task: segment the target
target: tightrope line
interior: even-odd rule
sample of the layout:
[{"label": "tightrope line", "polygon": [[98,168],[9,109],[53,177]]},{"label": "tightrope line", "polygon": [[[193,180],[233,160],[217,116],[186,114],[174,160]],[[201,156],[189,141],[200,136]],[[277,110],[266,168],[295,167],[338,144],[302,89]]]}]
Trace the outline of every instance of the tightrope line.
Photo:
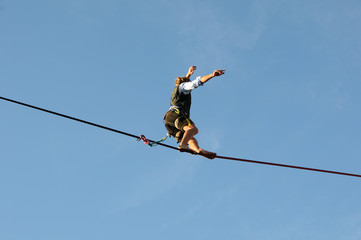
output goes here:
[{"label": "tightrope line", "polygon": [[[121,134],[138,139],[139,139],[139,136],[108,127],[87,121],[77,118],[56,112],[28,104],[0,96],[0,99],[17,104],[55,115],[66,118],[86,124],[103,129]],[[348,176],[357,177],[361,178],[361,175],[343,172],[326,170],[306,167],[298,166],[283,164],[268,162],[253,160],[238,158],[229,157],[223,156],[218,156],[217,154],[216,158],[243,162],[259,164],[275,166],[282,167],[297,169],[311,171],[335,174]],[[172,146],[162,143],[158,143],[158,145],[179,151],[177,147]],[[155,143],[156,141],[148,139],[149,142]],[[202,154],[197,154],[200,155]]]}]

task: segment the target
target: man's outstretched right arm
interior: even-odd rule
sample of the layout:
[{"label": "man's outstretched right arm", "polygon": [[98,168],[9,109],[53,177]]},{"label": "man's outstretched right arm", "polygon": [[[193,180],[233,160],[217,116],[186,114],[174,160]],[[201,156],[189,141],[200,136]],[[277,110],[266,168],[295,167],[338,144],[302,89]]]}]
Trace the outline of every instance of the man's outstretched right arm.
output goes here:
[{"label": "man's outstretched right arm", "polygon": [[221,70],[216,70],[212,73],[208,75],[202,76],[200,81],[203,83],[205,83],[211,79],[212,78],[217,76],[221,76],[221,75],[225,74],[225,70],[223,69]]},{"label": "man's outstretched right arm", "polygon": [[[223,75],[225,70],[215,70],[213,73],[205,76],[200,76],[195,79],[195,80],[187,82],[185,82],[180,85],[180,89],[182,93],[187,94],[188,94],[193,90],[198,87],[202,85],[213,77]],[[192,73],[193,75],[193,71],[192,70]],[[193,70],[195,69],[191,69]]]}]

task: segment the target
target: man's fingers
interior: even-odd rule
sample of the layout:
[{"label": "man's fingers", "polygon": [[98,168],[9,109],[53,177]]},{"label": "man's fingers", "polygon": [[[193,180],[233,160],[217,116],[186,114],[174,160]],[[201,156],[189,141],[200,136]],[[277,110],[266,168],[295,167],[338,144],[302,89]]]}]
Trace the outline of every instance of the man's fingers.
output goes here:
[{"label": "man's fingers", "polygon": [[226,72],[225,71],[224,69],[220,70],[215,70],[215,75],[217,76],[222,75]]}]

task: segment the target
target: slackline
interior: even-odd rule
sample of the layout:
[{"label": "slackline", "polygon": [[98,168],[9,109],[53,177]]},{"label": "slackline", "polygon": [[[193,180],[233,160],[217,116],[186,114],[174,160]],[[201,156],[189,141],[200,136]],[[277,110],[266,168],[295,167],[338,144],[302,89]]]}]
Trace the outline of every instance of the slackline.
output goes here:
[{"label": "slackline", "polygon": [[[139,136],[118,130],[87,121],[56,112],[28,104],[0,96],[0,99],[27,107],[31,108],[52,114],[65,118],[66,118],[96,127],[104,129],[110,131],[138,139],[139,139]],[[343,172],[326,170],[306,167],[298,166],[283,164],[268,162],[253,160],[238,158],[222,156],[217,155],[216,158],[228,160],[239,161],[243,162],[259,164],[290,168],[311,171],[320,172],[334,174],[357,177],[361,178],[361,175]],[[162,143],[157,143],[158,145],[179,151],[177,147],[172,146]],[[156,143],[156,141],[148,139],[148,141],[152,143]],[[200,153],[196,155],[201,155]]]}]

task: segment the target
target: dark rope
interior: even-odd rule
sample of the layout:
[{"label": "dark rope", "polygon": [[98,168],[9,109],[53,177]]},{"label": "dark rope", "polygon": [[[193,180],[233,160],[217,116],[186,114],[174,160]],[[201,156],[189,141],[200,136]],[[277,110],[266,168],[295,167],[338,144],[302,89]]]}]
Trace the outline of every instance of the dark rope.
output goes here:
[{"label": "dark rope", "polygon": [[[59,113],[38,107],[24,103],[14,100],[3,97],[0,96],[0,100],[1,99],[14,103],[21,105],[38,110],[66,118],[86,124],[90,125],[107,130],[121,134],[138,139],[139,139],[139,136],[128,133],[111,128],[80,119]],[[334,174],[350,176],[355,177],[361,177],[361,175],[357,174],[348,173],[342,172],[319,169],[305,167],[297,166],[267,162],[252,160],[237,158],[221,156],[216,156],[216,158],[230,160],[252,163],[268,165],[290,168],[312,171],[327,173]],[[178,148],[162,143],[157,144],[178,151]],[[156,141],[148,139],[149,142],[156,143]],[[200,155],[202,154],[197,154]]]},{"label": "dark rope", "polygon": [[332,171],[320,169],[305,167],[290,165],[276,163],[259,161],[253,160],[244,159],[236,158],[221,156],[217,156],[217,158],[229,160],[239,161],[253,163],[268,165],[291,168],[304,170],[321,172],[326,173],[336,174],[350,176],[357,177],[361,177],[361,175],[349,173],[334,171]]}]

